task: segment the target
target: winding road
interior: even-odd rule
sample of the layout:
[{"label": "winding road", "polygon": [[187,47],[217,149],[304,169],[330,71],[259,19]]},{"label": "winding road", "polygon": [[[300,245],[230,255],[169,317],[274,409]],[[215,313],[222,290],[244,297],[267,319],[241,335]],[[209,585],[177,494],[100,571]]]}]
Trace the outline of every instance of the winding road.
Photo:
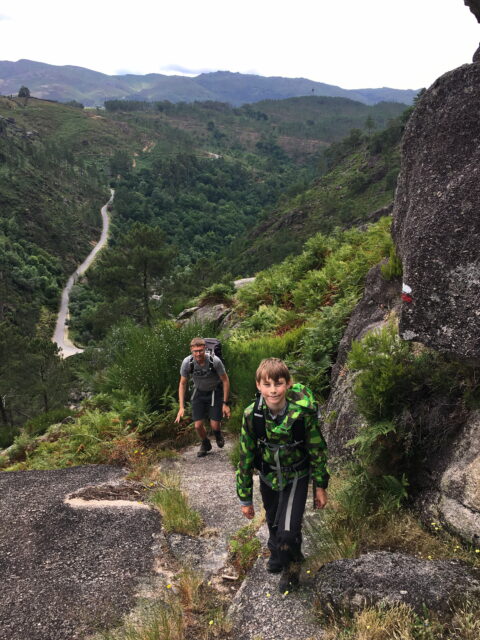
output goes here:
[{"label": "winding road", "polygon": [[102,230],[100,238],[98,242],[84,261],[74,272],[69,278],[65,287],[62,292],[61,302],[55,330],[52,341],[59,346],[61,357],[66,358],[79,353],[83,352],[83,349],[76,347],[68,336],[68,321],[69,315],[68,310],[70,293],[79,276],[83,275],[94,260],[97,254],[107,243],[110,220],[108,213],[108,205],[112,203],[114,196],[114,190],[111,188],[111,196],[108,202],[101,208],[102,223]]}]

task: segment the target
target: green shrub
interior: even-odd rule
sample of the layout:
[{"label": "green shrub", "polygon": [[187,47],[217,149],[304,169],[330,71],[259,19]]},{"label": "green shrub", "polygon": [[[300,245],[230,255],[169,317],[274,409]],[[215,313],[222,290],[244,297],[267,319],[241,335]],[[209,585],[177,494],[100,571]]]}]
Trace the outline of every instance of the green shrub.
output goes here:
[{"label": "green shrub", "polygon": [[393,244],[390,250],[388,262],[381,267],[381,273],[385,279],[390,280],[396,277],[401,277],[403,273],[403,267],[402,263],[395,250]]},{"label": "green shrub", "polygon": [[211,334],[211,327],[204,325],[185,325],[178,328],[173,322],[163,321],[151,329],[137,326],[131,323],[124,324],[114,329],[105,347],[110,349],[111,362],[97,386],[99,390],[105,392],[113,398],[117,395],[143,396],[146,400],[145,410],[152,411],[162,409],[162,398],[167,394],[174,394],[178,386],[180,363],[189,353],[189,345],[192,337]]},{"label": "green shrub", "polygon": [[255,562],[261,550],[261,542],[256,536],[256,528],[254,524],[248,524],[240,529],[230,539],[229,545],[230,557],[230,561],[237,570],[240,576],[244,576]]},{"label": "green shrub", "polygon": [[[45,438],[40,441],[35,442],[33,438],[25,434],[21,434],[14,443],[26,456],[25,462],[21,462],[15,469],[52,469],[84,464],[107,463],[111,462],[111,442],[117,442],[123,438],[129,438],[133,444],[137,437],[131,431],[130,425],[121,421],[116,413],[112,412],[105,413],[96,410],[88,411],[73,423],[48,429]],[[20,459],[17,455],[14,459]]]},{"label": "green shrub", "polygon": [[74,416],[75,412],[66,408],[58,408],[38,415],[24,423],[23,428],[27,434],[34,436],[43,434],[50,425],[58,423],[70,416]]},{"label": "green shrub", "polygon": [[225,342],[225,347],[224,351],[231,383],[232,391],[237,407],[229,422],[229,430],[235,432],[240,430],[242,413],[246,406],[252,402],[255,396],[256,389],[255,382],[255,373],[261,360],[268,357],[278,357],[284,359],[297,348],[303,330],[299,328],[288,332],[281,336],[252,338],[247,340],[242,337],[232,338]]},{"label": "green shrub", "polygon": [[321,397],[325,395],[329,386],[330,370],[333,363],[348,319],[357,301],[357,297],[351,295],[340,300],[332,306],[324,307],[311,318],[309,323],[305,328],[297,352],[287,358],[287,363],[298,381],[308,385],[316,395]]},{"label": "green shrub", "polygon": [[257,311],[247,317],[242,324],[242,331],[249,331],[267,333],[271,332],[282,327],[295,324],[298,315],[292,310],[288,310],[272,305],[260,305]]},{"label": "green shrub", "polygon": [[348,357],[348,365],[350,369],[360,371],[355,382],[355,393],[358,408],[368,421],[373,422],[391,419],[400,414],[403,408],[408,402],[415,379],[419,378],[411,343],[401,340],[395,322],[390,322],[386,327],[379,331],[368,333],[361,342],[354,341]]},{"label": "green shrub", "polygon": [[235,288],[233,282],[228,284],[222,283],[215,283],[205,289],[193,302],[193,304],[201,306],[208,304],[215,304],[222,303],[231,304],[233,296],[235,292]]}]

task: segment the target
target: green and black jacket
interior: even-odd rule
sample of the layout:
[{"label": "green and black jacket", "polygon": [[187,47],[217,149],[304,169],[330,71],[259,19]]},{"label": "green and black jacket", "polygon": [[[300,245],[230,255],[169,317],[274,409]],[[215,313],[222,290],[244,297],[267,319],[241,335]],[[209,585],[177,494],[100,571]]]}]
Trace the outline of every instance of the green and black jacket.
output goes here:
[{"label": "green and black jacket", "polygon": [[[273,420],[262,397],[260,407],[265,419],[266,438],[269,443],[283,445],[293,442],[292,425],[302,416],[304,420],[305,430],[305,439],[302,447],[280,449],[280,464],[287,469],[282,472],[282,486],[279,486],[278,476],[273,468],[275,464],[274,453],[271,449],[263,447],[259,443],[253,428],[252,419],[255,403],[248,406],[244,413],[240,441],[240,458],[236,476],[237,494],[242,504],[247,505],[252,503],[253,476],[254,468],[258,467],[259,455],[265,464],[263,479],[276,491],[282,491],[286,485],[293,480],[311,474],[318,487],[327,488],[329,478],[326,462],[326,445],[318,424],[318,407],[310,390],[297,382],[287,392],[287,409],[279,425]],[[299,464],[307,456],[307,463],[299,470],[288,470],[288,468]]]}]

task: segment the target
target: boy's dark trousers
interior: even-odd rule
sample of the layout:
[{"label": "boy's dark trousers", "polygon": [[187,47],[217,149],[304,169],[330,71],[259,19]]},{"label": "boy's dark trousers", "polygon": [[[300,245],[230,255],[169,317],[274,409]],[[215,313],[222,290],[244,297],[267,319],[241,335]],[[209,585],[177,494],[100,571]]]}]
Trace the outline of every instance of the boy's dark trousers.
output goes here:
[{"label": "boy's dark trousers", "polygon": [[[293,482],[288,484],[282,492],[275,491],[260,479],[260,490],[266,514],[266,518],[269,531],[268,547],[271,553],[271,562],[286,567],[292,562],[299,562],[303,557],[301,553],[302,536],[301,531],[302,521],[306,503],[309,483],[309,475],[297,480],[295,488]],[[280,507],[277,515],[278,503],[280,502]]]}]

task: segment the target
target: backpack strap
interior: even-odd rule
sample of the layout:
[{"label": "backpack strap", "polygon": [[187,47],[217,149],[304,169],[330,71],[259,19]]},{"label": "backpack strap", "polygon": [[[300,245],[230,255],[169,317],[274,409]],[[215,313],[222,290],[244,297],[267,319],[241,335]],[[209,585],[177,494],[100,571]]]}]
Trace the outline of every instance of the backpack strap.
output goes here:
[{"label": "backpack strap", "polygon": [[[194,357],[190,355],[189,364],[189,371],[190,375],[193,375],[194,369]],[[214,371],[215,367],[214,366],[214,362],[213,357],[214,356],[210,355],[208,356],[209,362],[209,371]]]},{"label": "backpack strap", "polygon": [[[309,459],[305,450],[305,421],[303,416],[294,421],[292,428],[292,441],[284,445],[273,444],[268,441],[266,433],[266,420],[264,410],[262,406],[262,395],[257,393],[252,414],[252,429],[257,441],[256,451],[254,461],[254,465],[259,471],[261,479],[268,485],[271,486],[270,482],[266,479],[266,474],[273,471],[277,474],[278,486],[283,487],[283,473],[288,472],[296,472],[293,481],[295,487],[298,480],[299,472],[309,468],[310,464]],[[304,450],[302,459],[292,465],[284,466],[280,465],[280,449],[295,448]],[[274,456],[275,464],[271,465],[263,460],[262,451],[268,448],[273,452]],[[274,526],[278,525],[284,493],[283,488],[281,488],[278,505],[274,520]]]},{"label": "backpack strap", "polygon": [[[252,426],[253,432],[257,440],[258,441],[267,443],[268,442],[266,434],[266,421],[264,412],[262,408],[262,398],[261,394],[257,393],[252,414]],[[303,444],[305,440],[305,423],[303,415],[292,424],[292,441],[288,446]]]},{"label": "backpack strap", "polygon": [[[306,468],[308,462],[305,447],[305,422],[303,416],[299,418],[293,423],[291,431],[292,435],[292,440],[288,443],[281,445],[269,443],[266,432],[266,421],[261,394],[257,393],[252,413],[252,430],[257,442],[257,451],[254,463],[255,467],[259,470],[262,476],[272,470],[276,470],[277,474],[283,471],[298,471]],[[284,466],[280,466],[279,459],[279,451],[282,449],[291,449],[294,448],[303,449],[304,456],[302,460],[292,465]],[[276,463],[274,466],[264,462],[262,452],[267,448],[274,452]]]}]

